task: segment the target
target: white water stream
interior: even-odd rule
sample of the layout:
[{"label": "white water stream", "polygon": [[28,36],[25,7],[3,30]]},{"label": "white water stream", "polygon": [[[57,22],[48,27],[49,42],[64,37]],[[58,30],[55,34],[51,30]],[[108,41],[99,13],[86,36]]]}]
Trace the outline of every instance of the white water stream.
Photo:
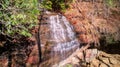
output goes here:
[{"label": "white water stream", "polygon": [[73,30],[73,28],[65,17],[60,15],[53,15],[49,17],[50,22],[49,20],[50,24],[51,34],[52,41],[53,39],[56,43],[53,48],[52,51],[54,51],[54,53],[51,53],[53,57],[54,55],[59,53],[59,55],[61,59],[65,59],[67,56],[66,57],[67,53],[67,52],[71,52],[71,53],[75,51],[79,46],[79,43],[75,36],[75,34]]}]

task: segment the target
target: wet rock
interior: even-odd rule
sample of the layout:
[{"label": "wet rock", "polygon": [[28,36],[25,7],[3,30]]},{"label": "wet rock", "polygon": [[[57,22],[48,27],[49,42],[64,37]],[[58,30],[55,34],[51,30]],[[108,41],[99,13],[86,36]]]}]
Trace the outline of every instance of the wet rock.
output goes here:
[{"label": "wet rock", "polygon": [[[43,18],[48,18],[47,19],[43,19],[42,22],[42,23],[46,22],[49,24],[42,24],[41,27],[40,33],[41,31],[40,37],[42,38],[41,41],[42,46],[43,44],[42,49],[42,55],[43,61],[41,67],[42,65],[46,67],[56,64],[70,56],[78,47],[79,49],[79,42],[76,37],[74,31],[73,27],[72,26],[69,22],[64,16],[60,14],[60,15],[56,13],[48,12],[50,13],[46,13],[44,17],[43,15]],[[45,65],[45,63],[47,64],[49,65]]]},{"label": "wet rock", "polygon": [[[86,57],[90,59],[87,59],[90,61],[88,62],[84,61],[81,57],[83,57],[82,54],[84,53],[81,53],[81,50],[78,50],[65,60],[61,62],[59,62],[61,63],[55,66],[55,67],[59,66],[63,66],[69,64],[71,64],[73,67],[73,65],[77,65],[79,67],[119,67],[120,63],[120,62],[119,58],[115,58],[118,57],[120,57],[120,55],[114,55],[116,56],[109,54],[108,54],[104,52],[100,51],[96,52],[97,51],[91,51],[93,50],[97,50],[95,49],[89,49],[91,50],[87,50],[86,55],[87,56],[89,57]],[[92,54],[98,53],[95,55],[94,56],[91,54],[94,53]],[[90,56],[93,56],[92,59]]]},{"label": "wet rock", "polygon": [[[94,65],[94,66],[98,66],[100,64],[96,62],[100,62],[97,59],[94,59],[96,57],[97,54],[93,56],[92,56],[92,53],[93,51],[92,50],[96,50],[96,49],[89,49],[87,51],[89,51],[89,53],[88,52],[86,52],[86,55],[85,56],[88,56],[87,58],[89,58],[89,60],[88,60],[89,62],[87,62],[84,59],[85,57],[84,57],[81,49],[79,49],[73,53],[73,54],[63,61],[60,62],[59,64],[54,67],[61,66],[61,67],[70,63],[71,65],[76,65],[80,67],[81,66],[81,67],[85,67],[88,66],[88,63],[90,67],[90,64],[89,63],[92,62],[92,67]],[[94,52],[93,54],[95,54]],[[92,58],[90,56],[92,56]],[[94,60],[93,62],[92,60]],[[93,57],[95,57],[93,58]],[[97,60],[97,61],[96,61]]]}]

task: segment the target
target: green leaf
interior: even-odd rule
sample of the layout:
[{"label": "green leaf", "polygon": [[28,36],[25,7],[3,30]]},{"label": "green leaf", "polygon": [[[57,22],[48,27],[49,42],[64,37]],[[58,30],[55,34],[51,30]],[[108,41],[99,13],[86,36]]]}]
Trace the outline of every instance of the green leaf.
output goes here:
[{"label": "green leaf", "polygon": [[20,34],[24,36],[29,36],[30,38],[31,34],[30,33],[24,30],[22,30]]}]

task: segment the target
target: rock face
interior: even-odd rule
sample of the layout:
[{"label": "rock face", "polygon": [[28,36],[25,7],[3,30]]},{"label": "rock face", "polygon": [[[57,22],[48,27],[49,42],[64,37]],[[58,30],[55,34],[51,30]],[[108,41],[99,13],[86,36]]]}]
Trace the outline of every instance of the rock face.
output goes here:
[{"label": "rock face", "polygon": [[6,42],[8,43],[5,43],[4,47],[1,47],[0,52],[1,50],[0,55],[0,67],[25,67],[26,65],[26,63],[30,53],[31,53],[32,49],[35,44],[34,41],[36,40],[32,40],[26,39],[25,38],[21,40],[24,40],[19,43],[15,44],[16,43],[12,43],[8,41]]},{"label": "rock face", "polygon": [[65,60],[61,62],[59,63],[61,64],[55,65],[53,66],[56,67],[66,67],[67,65],[71,65],[73,67],[81,67],[85,66],[85,67],[88,65],[85,63],[88,63],[92,61],[95,57],[99,55],[99,51],[96,49],[87,49],[83,54],[83,49],[79,49],[76,51],[70,56]]},{"label": "rock face", "polygon": [[[120,10],[118,9],[120,8],[111,8],[106,5],[104,0],[98,0],[94,1],[86,0],[75,0],[75,2],[71,4],[70,8],[64,13],[64,14],[71,23],[73,26],[77,35],[77,36],[82,43],[93,43],[94,41],[95,45],[99,45],[99,39],[103,37],[105,34],[106,39],[105,37],[104,39],[109,41],[110,39],[114,39],[115,41],[120,40],[120,32],[119,27],[120,29],[120,24],[119,19],[120,21],[120,16],[118,16]],[[114,10],[117,9],[119,10]],[[112,38],[111,36],[112,34]]]}]

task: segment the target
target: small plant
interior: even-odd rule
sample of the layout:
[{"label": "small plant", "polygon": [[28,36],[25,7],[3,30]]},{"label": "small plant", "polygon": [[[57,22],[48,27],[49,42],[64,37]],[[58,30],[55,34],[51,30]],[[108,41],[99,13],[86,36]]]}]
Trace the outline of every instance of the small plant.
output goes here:
[{"label": "small plant", "polygon": [[114,37],[110,36],[112,37],[108,36],[110,37],[106,37],[106,43],[111,44],[117,43],[116,42],[116,40],[115,42]]},{"label": "small plant", "polygon": [[64,67],[73,67],[72,64],[68,64]]},{"label": "small plant", "polygon": [[106,5],[110,8],[112,8],[116,6],[118,4],[116,3],[120,1],[117,0],[105,0]]}]

